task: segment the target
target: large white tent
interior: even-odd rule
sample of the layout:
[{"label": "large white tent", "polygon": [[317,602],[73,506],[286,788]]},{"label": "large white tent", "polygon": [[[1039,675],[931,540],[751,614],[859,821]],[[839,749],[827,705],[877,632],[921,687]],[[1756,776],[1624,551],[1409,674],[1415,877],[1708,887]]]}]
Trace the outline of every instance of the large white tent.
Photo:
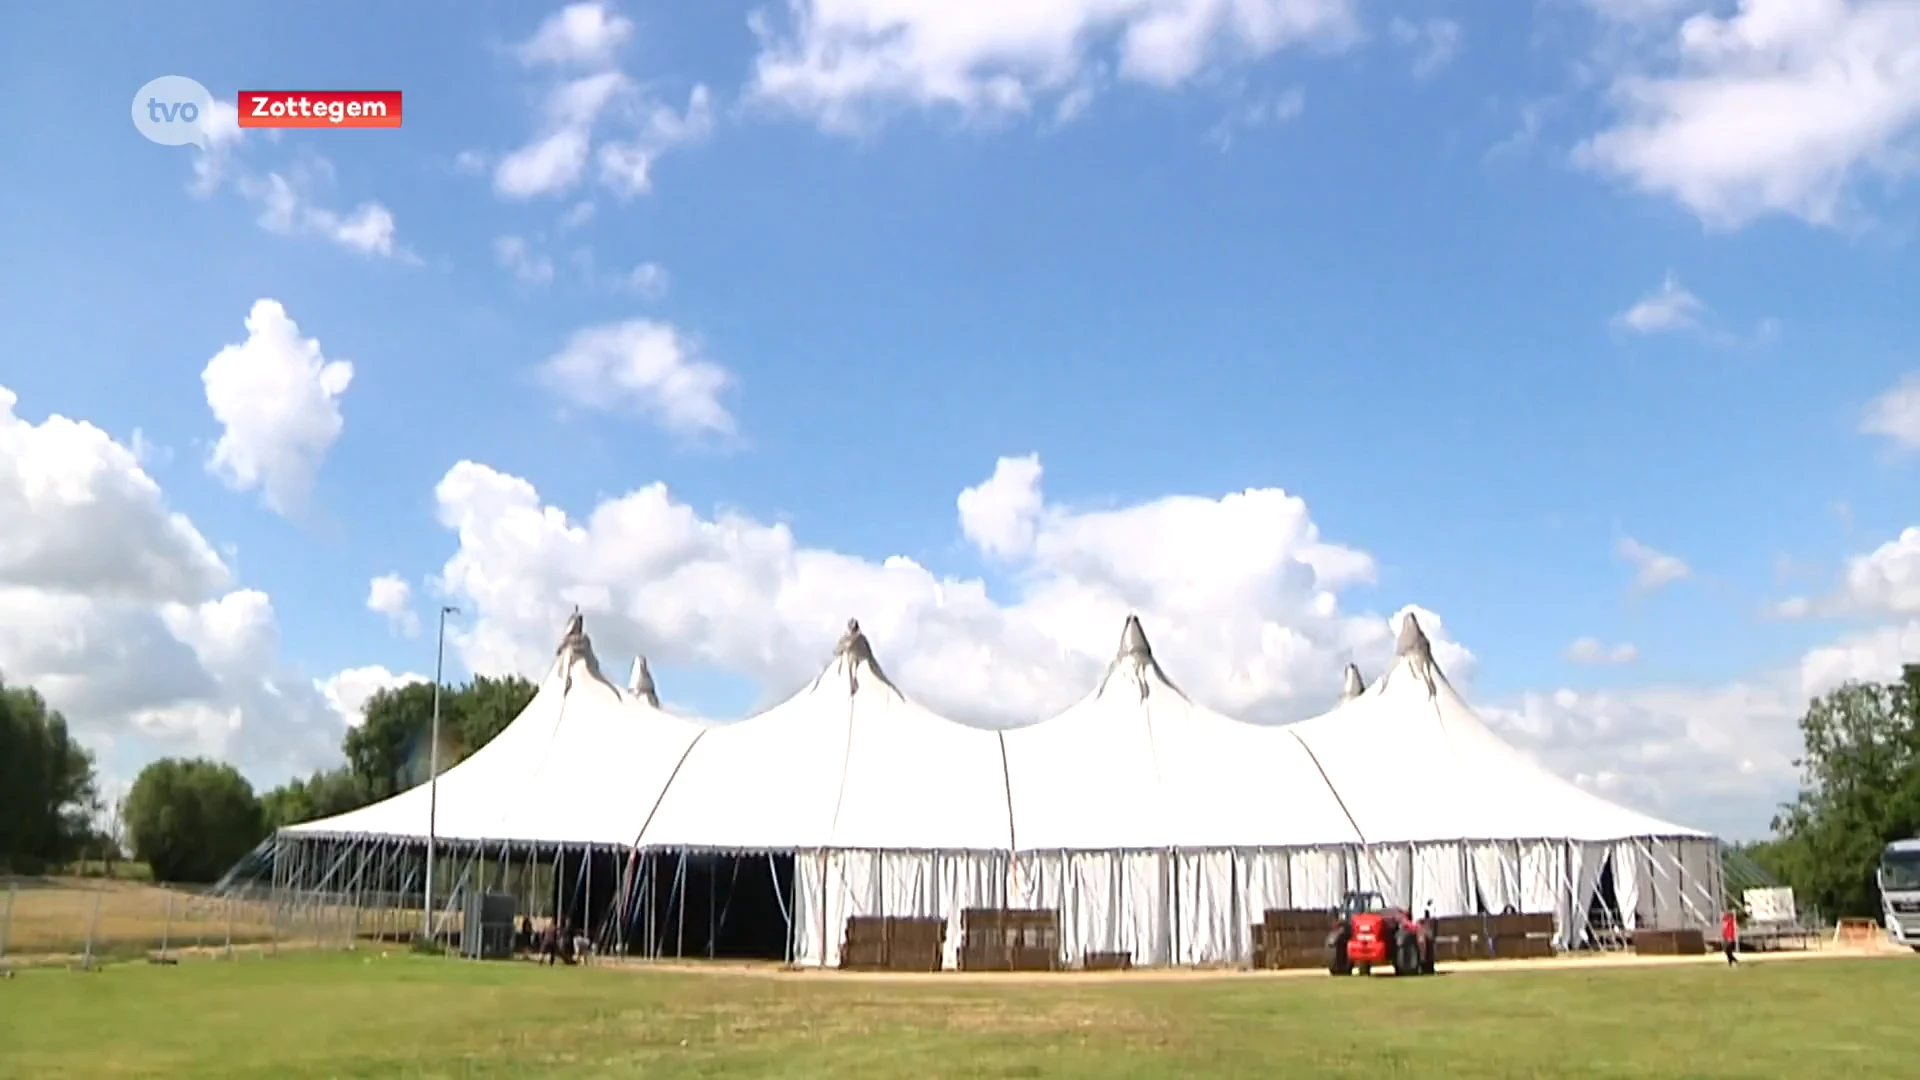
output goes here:
[{"label": "large white tent", "polygon": [[[1583,944],[1596,905],[1621,927],[1709,925],[1721,901],[1717,845],[1710,836],[1620,807],[1550,773],[1494,735],[1446,680],[1417,621],[1406,618],[1396,664],[1369,687],[1350,669],[1341,702],[1325,715],[1282,727],[1239,722],[1189,700],[1158,665],[1137,619],[1127,619],[1118,653],[1094,691],[1056,718],[995,732],[949,721],[910,701],[887,677],[854,623],[824,673],[784,702],[735,724],[698,725],[661,711],[642,662],[624,692],[604,679],[577,614],[531,704],[498,738],[440,777],[432,831],[443,842],[474,853],[576,849],[609,857],[599,908],[588,885],[588,917],[622,926],[607,938],[659,951],[663,911],[684,943],[689,909],[703,905],[709,953],[720,939],[744,865],[751,864],[773,900],[739,905],[780,922],[773,939],[796,964],[837,964],[847,917],[861,915],[937,916],[948,920],[947,963],[954,962],[964,908],[1035,907],[1059,910],[1066,961],[1094,952],[1127,952],[1141,965],[1243,963],[1251,951],[1248,928],[1268,908],[1327,908],[1353,888],[1440,915],[1552,910],[1563,947]],[[275,852],[303,842],[413,844],[428,834],[429,787],[423,786],[357,811],[281,831]]]},{"label": "large white tent", "polygon": [[437,785],[418,785],[387,799],[341,815],[288,827],[283,835],[343,839],[371,836],[421,840],[432,833],[449,842],[539,845],[630,845],[683,756],[707,728],[659,710],[643,665],[636,665],[633,691],[624,692],[603,677],[579,616],[574,617],[531,703],[500,734],[439,777]]}]

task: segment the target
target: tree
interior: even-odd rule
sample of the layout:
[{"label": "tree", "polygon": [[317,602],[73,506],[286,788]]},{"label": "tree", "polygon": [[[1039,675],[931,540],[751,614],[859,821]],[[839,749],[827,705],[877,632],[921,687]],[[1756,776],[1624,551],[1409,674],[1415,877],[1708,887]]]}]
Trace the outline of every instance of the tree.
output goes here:
[{"label": "tree", "polygon": [[[360,784],[368,801],[383,799],[425,781],[429,771],[434,687],[429,682],[378,691],[367,703],[362,723],[347,733],[343,746],[349,769]],[[465,686],[442,689],[440,766],[443,771],[467,757],[500,733],[529,703],[537,690],[529,680],[515,676],[494,679],[481,675]]]},{"label": "tree", "polygon": [[333,769],[318,771],[305,779],[295,778],[263,795],[261,801],[267,827],[272,830],[353,810],[368,803],[365,786],[349,768],[344,765]]},{"label": "tree", "polygon": [[1764,864],[1792,885],[1802,900],[1833,916],[1875,915],[1879,910],[1873,872],[1886,842],[1920,833],[1920,667],[1908,666],[1901,682],[1890,684],[1849,683],[1812,702],[1800,723],[1804,743],[1801,792],[1772,822],[1777,840],[1765,850]]},{"label": "tree", "polygon": [[65,718],[29,687],[10,687],[0,680],[0,862],[26,869],[76,858],[92,831],[92,816],[98,805],[92,755],[70,738]]},{"label": "tree", "polygon": [[148,862],[156,880],[174,882],[212,882],[263,840],[267,830],[263,810],[250,784],[232,766],[205,759],[168,758],[155,761],[142,770],[126,797],[126,826],[136,856]]}]

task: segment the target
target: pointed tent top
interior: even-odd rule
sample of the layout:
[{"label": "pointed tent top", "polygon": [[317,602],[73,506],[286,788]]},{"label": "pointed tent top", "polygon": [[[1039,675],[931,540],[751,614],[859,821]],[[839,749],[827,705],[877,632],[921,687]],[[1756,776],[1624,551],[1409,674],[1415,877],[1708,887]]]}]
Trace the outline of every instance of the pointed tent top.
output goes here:
[{"label": "pointed tent top", "polygon": [[1151,695],[1151,682],[1149,674],[1178,694],[1178,690],[1158,664],[1138,616],[1130,613],[1124,622],[1119,648],[1096,694],[1103,694],[1116,676],[1124,672],[1137,688],[1142,702]]},{"label": "pointed tent top", "polygon": [[1417,617],[1411,610],[1405,614],[1399,633],[1396,650],[1398,656],[1422,661],[1430,666],[1433,661],[1431,644],[1427,636],[1419,624]]},{"label": "pointed tent top", "polygon": [[864,667],[879,679],[882,683],[899,694],[898,688],[891,681],[877,662],[870,644],[857,619],[849,618],[845,632],[836,645],[834,652],[836,665],[844,661],[851,683],[851,688],[857,691],[860,668]]},{"label": "pointed tent top", "polygon": [[1425,686],[1430,695],[1436,691],[1436,679],[1444,679],[1434,659],[1431,643],[1412,610],[1406,610],[1398,636],[1396,651],[1399,658],[1395,671],[1400,667],[1408,668]]},{"label": "pointed tent top", "polygon": [[629,696],[645,700],[652,707],[659,708],[660,704],[656,689],[646,658],[638,655],[634,661],[627,687]]},{"label": "pointed tent top", "polygon": [[1136,614],[1129,614],[1125,621],[1116,660],[1129,657],[1152,661],[1152,650],[1141,623]]},{"label": "pointed tent top", "polygon": [[560,643],[556,651],[556,658],[570,655],[577,660],[584,662],[592,676],[604,682],[590,639],[584,629],[584,619],[577,606],[568,620]]},{"label": "pointed tent top", "polygon": [[1344,703],[1355,699],[1363,694],[1366,688],[1364,680],[1356,665],[1350,663],[1345,667],[1343,686],[1340,701]]}]

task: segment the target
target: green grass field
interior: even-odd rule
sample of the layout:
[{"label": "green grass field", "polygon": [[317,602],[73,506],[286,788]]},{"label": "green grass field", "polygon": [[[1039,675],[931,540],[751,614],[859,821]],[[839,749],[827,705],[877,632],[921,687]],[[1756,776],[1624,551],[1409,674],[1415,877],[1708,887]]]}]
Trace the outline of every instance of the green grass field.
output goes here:
[{"label": "green grass field", "polygon": [[748,1077],[1475,1077],[1893,1077],[1912,1074],[1920,1044],[1910,1007],[1920,999],[1920,963],[1902,959],[1781,962],[1727,970],[1712,965],[1462,974],[1421,980],[1273,978],[974,981],[927,979],[887,982],[819,975],[694,974],[475,962],[366,952],[112,967],[100,972],[26,971],[0,983],[0,1076],[13,1077]]}]

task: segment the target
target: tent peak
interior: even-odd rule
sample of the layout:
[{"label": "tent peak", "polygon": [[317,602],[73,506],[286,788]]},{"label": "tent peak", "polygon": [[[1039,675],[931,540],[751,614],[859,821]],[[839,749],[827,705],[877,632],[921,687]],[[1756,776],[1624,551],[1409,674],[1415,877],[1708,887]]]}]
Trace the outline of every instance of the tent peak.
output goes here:
[{"label": "tent peak", "polygon": [[1433,665],[1433,658],[1431,642],[1420,625],[1417,617],[1411,610],[1405,614],[1398,636],[1396,652],[1399,657],[1411,659],[1422,662],[1429,666]]},{"label": "tent peak", "polygon": [[845,665],[850,681],[850,689],[856,692],[859,688],[859,672],[863,667],[870,672],[883,684],[898,694],[898,689],[887,676],[874,656],[872,648],[857,619],[850,618],[847,623],[847,629],[834,647],[834,665]]},{"label": "tent peak", "polygon": [[644,700],[652,707],[659,708],[660,704],[655,685],[649,668],[647,659],[643,656],[636,656],[631,670],[627,688],[629,696]]},{"label": "tent peak", "polygon": [[1119,648],[1100,684],[1099,694],[1104,694],[1117,675],[1125,673],[1138,691],[1140,700],[1145,701],[1152,693],[1152,681],[1156,680],[1177,694],[1181,693],[1157,662],[1140,620],[1136,614],[1129,614],[1124,622]]},{"label": "tent peak", "polygon": [[1116,660],[1131,657],[1152,661],[1152,650],[1141,623],[1137,615],[1129,614],[1125,621]]},{"label": "tent peak", "polygon": [[1343,679],[1343,686],[1340,699],[1342,703],[1354,700],[1365,692],[1365,682],[1356,664],[1348,663],[1345,669]]},{"label": "tent peak", "polygon": [[556,658],[568,663],[577,662],[583,663],[593,677],[604,682],[590,639],[584,628],[584,617],[576,606],[568,620],[561,640],[556,650]]}]

